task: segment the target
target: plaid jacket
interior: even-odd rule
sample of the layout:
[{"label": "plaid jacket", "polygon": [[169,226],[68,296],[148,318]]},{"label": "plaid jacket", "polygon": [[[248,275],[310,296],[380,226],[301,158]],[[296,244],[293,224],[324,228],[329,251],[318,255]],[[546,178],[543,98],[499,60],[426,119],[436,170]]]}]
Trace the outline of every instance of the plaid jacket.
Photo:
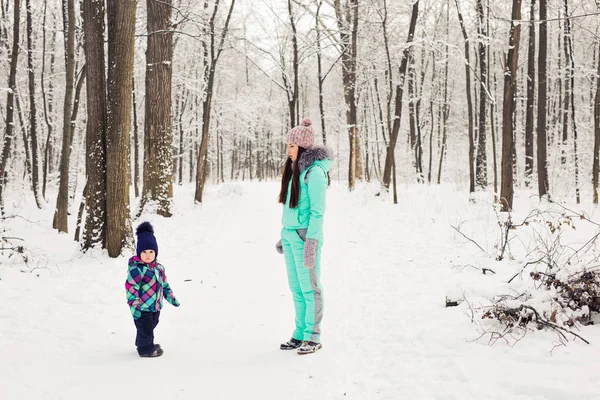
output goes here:
[{"label": "plaid jacket", "polygon": [[141,315],[142,311],[156,312],[161,310],[163,302],[163,297],[176,308],[180,305],[173,293],[167,280],[164,267],[155,261],[149,264],[144,263],[139,257],[135,256],[130,258],[128,265],[128,275],[125,284],[127,299],[132,314],[134,319],[138,319]]}]

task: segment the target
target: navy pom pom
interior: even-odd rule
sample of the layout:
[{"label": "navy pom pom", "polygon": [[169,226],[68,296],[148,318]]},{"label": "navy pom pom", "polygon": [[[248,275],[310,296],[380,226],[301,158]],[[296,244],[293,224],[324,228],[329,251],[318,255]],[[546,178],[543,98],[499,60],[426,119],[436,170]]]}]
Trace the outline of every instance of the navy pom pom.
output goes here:
[{"label": "navy pom pom", "polygon": [[136,235],[140,236],[140,233],[144,232],[148,232],[153,234],[154,232],[152,225],[148,222],[143,222],[137,227],[136,231]]}]

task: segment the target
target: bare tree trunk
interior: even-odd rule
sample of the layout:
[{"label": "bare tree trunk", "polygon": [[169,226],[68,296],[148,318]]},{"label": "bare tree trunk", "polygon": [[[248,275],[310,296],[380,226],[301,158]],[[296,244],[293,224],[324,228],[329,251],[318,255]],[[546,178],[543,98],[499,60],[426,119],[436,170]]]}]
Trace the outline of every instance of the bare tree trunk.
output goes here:
[{"label": "bare tree trunk", "polygon": [[82,247],[85,251],[99,244],[103,249],[106,245],[106,219],[107,215],[106,204],[106,123],[107,113],[104,38],[104,0],[84,0],[83,8],[84,51],[85,55],[87,72],[86,87],[87,107],[86,142],[86,183],[84,192],[86,216]]},{"label": "bare tree trunk", "polygon": [[411,51],[409,56],[408,69],[407,89],[408,93],[408,100],[409,122],[409,145],[412,152],[415,152],[415,157],[413,160],[413,167],[417,167],[416,166],[417,159],[415,150],[416,142],[416,128],[415,105],[415,98],[416,96],[414,87],[415,83],[414,60],[414,56]]},{"label": "bare tree trunk", "polygon": [[323,93],[323,85],[325,77],[323,76],[322,69],[322,61],[321,38],[321,32],[319,26],[320,11],[322,4],[323,0],[319,0],[317,3],[317,7],[316,11],[315,22],[316,42],[317,46],[317,66],[318,78],[319,100],[319,109],[321,124],[321,129],[324,146],[327,144],[326,140],[327,136],[326,134],[325,115]]},{"label": "bare tree trunk", "polygon": [[547,144],[546,121],[547,99],[547,78],[546,74],[547,64],[547,0],[540,0],[539,18],[541,21],[539,28],[538,74],[538,95],[537,118],[537,157],[538,191],[540,198],[547,195],[549,191],[549,184],[547,166]]},{"label": "bare tree trunk", "polygon": [[527,80],[527,92],[526,115],[525,138],[525,185],[529,187],[533,172],[533,166],[534,162],[533,155],[534,151],[533,147],[534,115],[534,100],[535,78],[535,27],[534,23],[535,15],[535,0],[531,0],[531,4],[529,30],[528,53]]},{"label": "bare tree trunk", "polygon": [[384,11],[384,16],[382,22],[382,29],[383,33],[384,43],[386,54],[387,67],[387,71],[386,75],[388,83],[388,92],[386,104],[386,117],[387,115],[386,124],[387,132],[391,133],[392,129],[391,103],[393,95],[394,90],[393,85],[393,70],[391,62],[391,57],[389,45],[389,39],[387,31],[388,12],[387,7],[387,1],[385,0],[383,1]]},{"label": "bare tree trunk", "polygon": [[484,8],[483,7],[483,0],[477,0],[477,11],[479,18],[478,30],[479,36],[478,44],[479,58],[480,89],[479,96],[479,103],[478,124],[477,137],[478,141],[476,161],[476,182],[479,187],[484,188],[488,186],[487,167],[487,154],[486,150],[487,142],[486,121],[487,107],[486,102],[489,92],[487,60],[487,52],[488,42]]},{"label": "bare tree trunk", "polygon": [[219,177],[219,182],[221,183],[225,182],[224,174],[224,170],[225,168],[223,164],[224,163],[223,156],[223,131],[222,133],[220,129],[219,131],[219,135],[218,139],[219,147],[219,152],[217,156],[221,161],[219,164],[221,169],[220,168]]},{"label": "bare tree trunk", "polygon": [[35,79],[33,59],[33,51],[32,36],[33,32],[32,15],[31,0],[26,0],[27,14],[27,33],[28,67],[29,89],[30,117],[30,128],[29,128],[31,144],[32,174],[32,183],[34,195],[38,208],[42,208],[45,203],[41,192],[39,175],[40,165],[40,154],[38,144],[37,117],[37,110],[35,98]]},{"label": "bare tree trunk", "polygon": [[[449,53],[449,46],[446,40],[445,50],[444,73],[443,83],[444,81],[444,96],[442,108],[442,141],[440,151],[440,156],[438,170],[437,184],[441,184],[442,167],[447,145],[447,119],[449,115],[448,93]],[[449,34],[449,0],[446,1],[446,38]]]},{"label": "bare tree trunk", "polygon": [[6,52],[10,52],[10,45],[8,42],[8,37],[7,22],[6,24],[7,19],[7,15],[8,11],[4,4],[4,0],[0,0],[0,13],[1,11],[0,20],[3,22],[0,26],[0,45],[8,51]]},{"label": "bare tree trunk", "polygon": [[408,62],[409,54],[414,35],[418,13],[419,0],[413,4],[408,35],[405,47],[403,51],[402,60],[400,66],[399,77],[399,81],[396,87],[395,108],[393,125],[392,130],[390,133],[390,141],[387,150],[384,174],[383,183],[386,188],[389,188],[392,169],[392,165],[395,163],[394,156],[394,151],[398,136],[401,119],[402,109],[402,99],[404,84]]},{"label": "bare tree trunk", "polygon": [[43,166],[43,176],[42,197],[46,198],[47,177],[49,168],[50,158],[52,151],[52,143],[53,131],[54,131],[52,118],[53,110],[53,79],[52,77],[54,69],[55,56],[56,30],[53,31],[50,53],[50,80],[47,92],[45,88],[45,79],[46,29],[47,1],[45,0],[44,5],[43,35],[42,58],[41,85],[44,107],[44,113],[47,130],[46,144],[45,148]]},{"label": "bare tree trunk", "polygon": [[348,186],[349,190],[353,190],[355,185],[355,180],[357,176],[358,164],[357,160],[359,156],[358,151],[356,89],[357,53],[358,17],[358,0],[350,0],[343,8],[339,0],[334,0],[334,5],[338,26],[340,30],[340,40],[342,48],[341,63],[342,61],[342,75],[344,90],[344,96],[346,107],[346,124],[348,133],[350,153],[349,161]]},{"label": "bare tree trunk", "polygon": [[178,117],[179,133],[179,145],[178,166],[179,164],[178,171],[178,184],[181,186],[183,183],[183,174],[184,148],[185,150],[184,141],[183,116],[187,103],[187,96],[184,101],[183,95],[181,95],[180,102],[180,108]]},{"label": "bare tree trunk", "polygon": [[211,60],[210,64],[206,90],[206,98],[203,105],[203,132],[200,147],[198,154],[195,198],[195,202],[202,203],[203,190],[205,185],[208,150],[208,146],[210,137],[210,125],[211,109],[215,74],[217,62],[223,49],[224,41],[228,31],[229,24],[236,0],[232,0],[218,45],[216,42],[215,20],[218,9],[219,0],[217,0],[209,23],[211,44]]},{"label": "bare tree trunk", "polygon": [[[434,61],[432,69],[431,85],[433,89],[429,101],[430,127],[430,131],[428,147],[429,148],[428,161],[427,183],[430,184],[432,177],[433,149],[433,138],[436,124],[434,122],[434,98],[438,95],[439,91],[439,85],[436,81],[437,77],[437,68],[435,62],[435,54],[432,50],[431,56]],[[437,23],[436,26],[437,29]],[[439,125],[439,119],[438,122]]]},{"label": "bare tree trunk", "polygon": [[16,79],[18,56],[19,33],[20,19],[20,0],[14,0],[13,9],[14,14],[13,33],[13,44],[11,52],[11,56],[10,69],[8,83],[6,114],[6,122],[3,147],[0,162],[0,215],[4,214],[4,193],[6,185],[6,179],[7,173],[6,168],[10,154],[13,140],[15,135],[14,130],[14,100],[16,92]]},{"label": "bare tree trunk", "polygon": [[[497,112],[496,101],[495,101],[490,104],[490,116],[491,134],[492,146],[493,168],[494,180],[493,184],[495,196],[495,201],[497,201],[498,187],[498,181],[497,148],[497,141],[496,128],[497,120],[496,116]],[[494,93],[494,100],[496,100],[497,88],[497,76],[495,71],[493,75]],[[496,58],[494,52],[493,60],[493,64],[496,65]]]},{"label": "bare tree trunk", "polygon": [[517,78],[518,55],[520,34],[520,24],[515,25],[515,21],[521,20],[521,0],[513,0],[512,16],[507,59],[504,76],[503,120],[502,135],[503,139],[502,144],[502,164],[501,202],[503,211],[510,211],[513,207],[513,161],[514,133],[513,122],[515,107],[515,103],[514,94],[516,90]]},{"label": "bare tree trunk", "polygon": [[17,113],[19,120],[19,124],[21,129],[23,140],[25,152],[25,170],[24,177],[32,174],[32,170],[31,163],[32,165],[30,150],[27,128],[23,114],[23,111],[20,103],[20,96],[16,94],[15,99],[15,104],[17,109]]},{"label": "bare tree trunk", "polygon": [[565,26],[567,42],[569,67],[568,72],[570,83],[570,91],[569,95],[571,110],[571,114],[573,129],[574,164],[575,181],[576,201],[578,205],[580,202],[579,173],[579,165],[577,144],[578,136],[575,109],[575,90],[575,80],[574,76],[575,72],[574,57],[571,23],[569,18],[568,5],[567,0],[564,1],[565,15]]},{"label": "bare tree trunk", "polygon": [[[600,167],[599,157],[600,149],[600,39],[597,39],[598,52],[597,63],[598,64],[596,76],[596,88],[594,104],[594,142],[593,165],[593,203],[598,205],[598,190]],[[600,2],[597,6],[600,12]]]},{"label": "bare tree trunk", "polygon": [[[62,17],[66,23],[66,29],[65,33],[66,43],[66,64],[65,93],[63,115],[63,142],[61,155],[60,178],[59,189],[53,223],[53,228],[61,232],[68,233],[68,203],[69,181],[69,172],[71,149],[71,135],[72,131],[71,124],[72,107],[74,87],[75,63],[75,7],[74,0],[63,0],[63,13],[67,13]],[[66,1],[66,8],[64,5]]]},{"label": "bare tree trunk", "polygon": [[294,127],[298,124],[300,124],[300,120],[298,110],[299,80],[298,73],[299,56],[298,53],[297,32],[292,10],[291,0],[288,0],[288,13],[292,34],[293,64],[292,63],[293,75],[293,85],[291,93],[288,93],[290,116],[290,128]]},{"label": "bare tree trunk", "polygon": [[[563,119],[562,120],[562,138],[560,146],[561,150],[561,164],[564,165],[567,163],[567,149],[569,132],[568,134],[569,120],[569,102],[572,89],[570,86],[570,82],[568,62],[569,56],[568,41],[567,37],[568,33],[568,26],[565,19],[563,26],[563,51],[565,63],[565,67],[563,70],[561,65],[561,74],[564,78],[564,88],[562,108]],[[569,18],[566,14],[564,18]]]},{"label": "bare tree trunk", "polygon": [[136,13],[136,0],[107,0],[108,57],[107,102],[107,161],[106,165],[107,191],[107,203],[106,246],[110,257],[118,257],[124,248],[131,246],[133,241],[130,218],[130,198],[129,193],[131,180],[130,153],[130,133],[131,121],[134,44]]},{"label": "bare tree trunk", "polygon": [[139,145],[139,132],[137,112],[136,90],[135,85],[135,77],[132,77],[132,104],[133,126],[134,139],[133,143],[134,147],[134,194],[136,198],[140,196],[139,186],[140,180]]},{"label": "bare tree trunk", "polygon": [[462,14],[460,10],[458,0],[455,0],[460,24],[464,40],[465,54],[465,65],[466,87],[466,92],[467,108],[469,149],[468,153],[469,163],[469,190],[471,193],[475,191],[475,182],[474,159],[475,154],[474,143],[473,104],[472,106],[471,90],[470,61],[469,41],[464,23]]},{"label": "bare tree trunk", "polygon": [[155,202],[157,214],[166,217],[171,217],[171,205],[173,194],[173,181],[172,172],[173,168],[172,155],[173,136],[171,111],[172,107],[171,96],[173,49],[173,35],[171,31],[171,0],[147,0],[147,30],[146,73],[145,121],[143,186],[142,195],[142,210],[149,201]]}]

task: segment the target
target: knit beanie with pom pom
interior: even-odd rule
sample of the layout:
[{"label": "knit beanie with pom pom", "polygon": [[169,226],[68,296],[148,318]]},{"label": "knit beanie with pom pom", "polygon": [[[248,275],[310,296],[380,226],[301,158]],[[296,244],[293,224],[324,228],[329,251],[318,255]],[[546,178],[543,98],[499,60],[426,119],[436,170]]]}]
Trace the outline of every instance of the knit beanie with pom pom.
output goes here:
[{"label": "knit beanie with pom pom", "polygon": [[155,257],[158,257],[158,246],[157,241],[154,235],[154,231],[152,225],[148,222],[143,222],[136,228],[137,242],[136,255],[139,257],[144,250],[154,250],[155,254]]},{"label": "knit beanie with pom pom", "polygon": [[306,149],[312,148],[314,144],[314,132],[312,127],[312,123],[310,119],[305,119],[302,124],[291,129],[288,134],[287,139],[287,143],[290,144],[290,143],[295,144]]}]

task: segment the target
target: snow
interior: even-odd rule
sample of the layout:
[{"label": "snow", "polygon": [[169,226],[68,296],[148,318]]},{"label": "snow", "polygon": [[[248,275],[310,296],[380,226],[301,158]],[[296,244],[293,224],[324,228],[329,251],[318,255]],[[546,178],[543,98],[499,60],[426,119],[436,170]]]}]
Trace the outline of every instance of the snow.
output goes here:
[{"label": "snow", "polygon": [[[166,302],[155,335],[166,352],[158,359],[139,359],[134,348],[135,329],[124,295],[127,255],[114,260],[98,249],[82,255],[71,234],[57,234],[51,228],[53,206],[37,211],[34,202],[13,201],[8,211],[24,217],[5,220],[12,236],[24,238],[30,262],[26,265],[16,257],[0,257],[0,291],[4,300],[0,312],[0,386],[2,399],[127,399],[139,396],[178,399],[519,399],[600,399],[600,330],[597,325],[576,330],[592,344],[570,339],[560,346],[556,332],[531,330],[521,339],[508,344],[500,339],[492,346],[483,331],[491,325],[469,311],[507,288],[506,281],[520,269],[528,246],[515,243],[512,262],[494,261],[499,232],[496,214],[483,194],[473,204],[466,193],[449,186],[404,185],[399,188],[399,205],[393,205],[388,198],[375,196],[376,186],[359,186],[352,194],[336,182],[329,191],[322,270],[325,304],[322,341],[323,349],[312,355],[302,356],[278,350],[279,343],[288,340],[293,329],[293,305],[287,284],[283,257],[274,251],[281,225],[277,183],[232,183],[207,187],[203,205],[193,206],[194,185],[175,187],[174,216],[169,219],[146,214],[136,221],[151,220],[157,235],[161,263],[165,266],[172,287],[182,306],[176,309]],[[524,194],[515,198],[524,216],[533,200]],[[479,242],[485,253],[452,229],[452,225]],[[459,299],[468,298],[456,307],[445,308],[445,298]],[[514,290],[529,284],[525,279],[515,279]],[[497,274],[481,274],[481,267],[492,268]],[[590,237],[578,231],[579,241],[584,242]]]}]

